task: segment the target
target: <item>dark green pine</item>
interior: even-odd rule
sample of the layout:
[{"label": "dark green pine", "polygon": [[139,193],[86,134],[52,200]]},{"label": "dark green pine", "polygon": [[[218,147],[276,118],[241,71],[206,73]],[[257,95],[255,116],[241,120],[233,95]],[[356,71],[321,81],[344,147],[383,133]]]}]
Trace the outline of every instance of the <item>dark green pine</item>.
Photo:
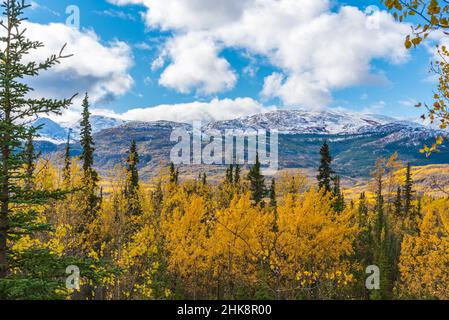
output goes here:
[{"label": "dark green pine", "polygon": [[248,179],[250,183],[251,199],[257,204],[261,203],[265,195],[266,190],[265,185],[265,179],[261,172],[261,162],[260,164],[258,153],[256,156],[256,162],[251,168],[249,173],[248,174]]},{"label": "dark green pine", "polygon": [[330,148],[327,142],[324,142],[320,150],[320,156],[321,156],[319,169],[318,170],[317,181],[318,179],[318,186],[320,190],[324,190],[327,192],[331,192],[331,185],[332,177],[334,173],[331,167],[332,159],[330,152]]}]

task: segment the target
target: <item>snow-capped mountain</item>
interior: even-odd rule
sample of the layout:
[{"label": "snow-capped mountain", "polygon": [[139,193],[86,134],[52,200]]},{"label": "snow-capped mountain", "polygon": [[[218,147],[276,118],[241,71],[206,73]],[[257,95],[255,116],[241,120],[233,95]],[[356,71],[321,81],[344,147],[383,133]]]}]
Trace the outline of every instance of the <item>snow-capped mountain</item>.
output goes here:
[{"label": "snow-capped mountain", "polygon": [[[441,146],[442,152],[429,158],[419,152],[423,145],[433,143],[438,132],[433,129],[414,122],[394,119],[389,117],[337,111],[325,111],[279,110],[233,120],[212,122],[204,125],[203,130],[215,129],[223,132],[227,129],[241,130],[254,129],[277,130],[279,134],[279,164],[281,168],[316,168],[319,158],[319,149],[324,141],[328,141],[331,147],[335,168],[339,173],[349,176],[367,176],[378,158],[391,156],[394,152],[399,152],[400,159],[415,165],[423,165],[449,162],[449,154],[447,145]],[[191,124],[166,121],[144,122],[125,122],[115,119],[100,117],[92,117],[94,139],[96,144],[95,163],[99,170],[105,172],[125,160],[132,140],[137,141],[142,175],[150,176],[158,172],[159,165],[169,163],[172,149],[176,142],[170,140],[173,129],[182,127],[189,131],[193,129]],[[39,119],[49,127],[41,128],[41,134],[46,141],[38,142],[37,149],[45,153],[60,152],[64,151],[64,146],[56,144],[55,140],[66,142],[67,128],[51,121]],[[72,150],[73,156],[80,155],[81,147],[74,136]],[[80,130],[75,128],[75,135]]]},{"label": "snow-capped mountain", "polygon": [[[279,110],[230,120],[211,122],[203,127],[204,131],[213,129],[222,131],[227,130],[242,130],[255,129],[276,130],[282,134],[318,134],[341,135],[391,130],[390,126],[399,126],[408,128],[412,131],[420,130],[425,131],[431,130],[415,122],[399,120],[385,116],[337,111],[316,111],[294,110]],[[66,142],[69,127],[72,130],[72,139],[77,140],[80,132],[80,126],[78,121],[75,125],[67,123],[58,123],[46,118],[36,120],[35,125],[44,125],[39,132],[41,136],[39,140],[47,141],[58,144]],[[125,125],[128,127],[157,126],[166,123],[176,126],[176,124],[168,121],[146,122],[127,122],[120,119],[96,115],[90,116],[94,134],[103,130]],[[189,124],[178,124],[189,128]]]},{"label": "snow-capped mountain", "polygon": [[67,140],[67,133],[68,133],[67,129],[63,127],[59,124],[50,119],[46,118],[38,118],[32,125],[37,128],[39,128],[38,132],[40,136],[35,140],[42,141],[46,141],[51,142],[57,144],[61,143]]},{"label": "snow-capped mountain", "polygon": [[[66,143],[69,130],[71,130],[71,139],[76,140],[79,138],[80,132],[80,121],[77,121],[75,124],[71,123],[58,123],[50,119],[46,118],[40,118],[34,122],[33,125],[34,127],[41,126],[39,133],[40,137],[37,138],[37,140],[51,142],[57,144]],[[122,125],[126,123],[126,121],[119,119],[104,116],[96,115],[92,115],[90,118],[93,133],[96,133],[106,129]]]},{"label": "snow-capped mountain", "polygon": [[[311,134],[334,135],[343,135],[374,132],[391,131],[391,127],[399,127],[406,131],[414,132],[418,131],[429,132],[434,130],[414,122],[399,120],[385,116],[337,111],[278,110],[232,120],[216,121],[204,125],[203,131],[212,130],[244,130],[253,129],[276,130],[282,134]],[[45,140],[54,143],[62,143],[66,141],[69,128],[72,129],[72,139],[77,140],[80,132],[79,122],[74,125],[66,123],[57,123],[49,119],[42,118],[36,121],[36,125],[44,124],[40,132],[40,140]],[[188,129],[190,125],[167,121],[145,122],[129,122],[119,119],[95,115],[90,117],[94,134],[106,129],[122,126],[124,131],[132,127],[141,128],[147,126],[155,127],[168,124],[173,127],[184,126]]]},{"label": "snow-capped mountain", "polygon": [[[239,129],[243,130],[252,129],[258,130],[262,129],[269,130],[276,130],[283,134],[352,134],[360,132],[369,131],[374,128],[383,126],[389,124],[405,124],[405,122],[384,116],[373,115],[357,113],[352,113],[337,111],[315,111],[293,110],[279,110],[233,120],[213,122],[207,125],[206,129],[226,130],[227,129]],[[419,126],[416,123],[408,122],[406,123],[411,126]]]}]

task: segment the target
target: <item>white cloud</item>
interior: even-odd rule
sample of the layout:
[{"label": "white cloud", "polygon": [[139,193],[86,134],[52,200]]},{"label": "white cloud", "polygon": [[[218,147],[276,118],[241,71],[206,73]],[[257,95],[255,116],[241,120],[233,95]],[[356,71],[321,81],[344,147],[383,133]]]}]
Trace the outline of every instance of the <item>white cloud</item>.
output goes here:
[{"label": "white cloud", "polygon": [[123,95],[130,90],[133,84],[133,80],[128,71],[133,64],[132,51],[126,43],[117,40],[104,45],[94,31],[79,31],[59,23],[43,24],[24,22],[24,26],[27,30],[27,37],[33,40],[41,40],[45,46],[37,50],[31,50],[26,59],[40,61],[44,58],[59,52],[63,45],[67,44],[65,54],[73,54],[73,56],[66,59],[49,70],[41,73],[39,77],[30,80],[36,95],[42,95],[56,98],[69,97],[76,93],[89,92],[92,103],[113,99],[117,96]]},{"label": "white cloud", "polygon": [[225,25],[239,18],[243,13],[245,8],[249,5],[254,5],[254,0],[155,0],[107,0],[111,3],[119,5],[134,4],[140,4],[150,8],[145,15],[146,23],[153,28],[160,28],[164,30],[178,29],[203,30]]},{"label": "white cloud", "polygon": [[165,69],[161,75],[159,83],[164,86],[175,89],[182,93],[189,93],[195,90],[204,94],[210,94],[230,89],[235,85],[237,78],[234,72],[230,69],[230,65],[225,59],[218,56],[218,49],[216,44],[207,37],[199,33],[190,33],[186,35],[174,38],[167,43],[166,49],[173,62]]},{"label": "white cloud", "polygon": [[[251,98],[238,98],[236,99],[224,99],[222,100],[216,99],[206,102],[201,102],[197,101],[189,103],[167,105],[160,105],[152,107],[131,109],[121,114],[115,112],[107,109],[91,109],[92,114],[132,121],[155,121],[162,120],[180,122],[184,122],[199,121],[206,122],[222,120],[228,120],[261,113],[275,109],[275,107],[263,105]],[[52,116],[51,118],[58,122],[73,125],[80,119],[80,113],[72,110],[67,110],[60,116]]]},{"label": "white cloud", "polygon": [[295,75],[293,75],[287,78],[278,73],[274,73],[266,78],[265,79],[262,95],[267,98],[270,97],[280,97],[285,104],[290,106],[293,105],[300,104],[307,107],[317,109],[321,108],[327,105],[331,102],[331,93],[324,83],[315,80],[305,75],[302,77]]},{"label": "white cloud", "polygon": [[168,105],[161,105],[149,108],[132,109],[119,116],[126,120],[149,121],[164,120],[180,122],[192,121],[197,120],[206,122],[213,121],[234,119],[239,117],[261,113],[274,108],[270,107],[265,107],[258,102],[250,98],[238,98],[236,99],[222,99],[224,100],[214,99],[209,102],[195,102],[182,104]]},{"label": "white cloud", "polygon": [[139,4],[147,6],[146,21],[148,27],[172,31],[174,37],[166,43],[171,62],[162,74],[160,84],[185,93],[196,90],[202,93],[212,93],[232,89],[236,82],[230,65],[220,55],[222,48],[238,48],[264,58],[280,71],[266,78],[262,93],[266,96],[280,98],[285,104],[312,107],[326,106],[332,99],[332,91],[364,83],[377,82],[385,76],[372,70],[372,60],[381,59],[394,64],[401,63],[407,60],[408,54],[403,45],[404,37],[409,31],[408,26],[395,22],[392,16],[384,11],[375,11],[371,14],[366,13],[355,7],[343,6],[337,9],[332,7],[333,1],[326,0],[116,0],[109,1],[120,5],[131,4]]}]

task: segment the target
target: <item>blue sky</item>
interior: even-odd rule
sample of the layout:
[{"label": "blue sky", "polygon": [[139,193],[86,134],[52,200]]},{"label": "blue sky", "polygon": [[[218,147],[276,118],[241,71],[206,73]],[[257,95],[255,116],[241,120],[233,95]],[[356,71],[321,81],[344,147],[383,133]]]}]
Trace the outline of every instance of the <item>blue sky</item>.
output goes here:
[{"label": "blue sky", "polygon": [[[275,0],[245,0],[245,5],[226,6],[222,11],[229,10],[229,16],[217,16],[222,12],[208,7],[196,16],[201,0],[186,0],[197,3],[192,6],[176,3],[181,0],[79,0],[33,0],[33,9],[28,11],[29,21],[36,25],[65,24],[67,6],[74,4],[80,8],[80,28],[75,36],[67,32],[68,52],[78,51],[71,44],[71,37],[90,34],[102,49],[110,66],[102,66],[103,59],[99,59],[98,68],[108,70],[92,74],[76,70],[76,66],[71,67],[77,76],[56,72],[38,85],[40,91],[54,93],[76,91],[93,91],[93,107],[121,115],[137,108],[147,109],[156,106],[164,105],[187,109],[193,104],[203,102],[205,109],[210,101],[217,101],[215,108],[221,108],[220,100],[237,101],[244,98],[249,106],[247,111],[235,112],[236,115],[255,112],[260,108],[276,106],[286,108],[343,108],[356,111],[376,113],[400,117],[417,117],[422,112],[411,105],[417,101],[429,101],[435,84],[430,80],[429,67],[432,51],[426,46],[408,51],[402,50],[403,36],[409,28],[390,21],[387,13],[382,12],[378,22],[378,31],[366,30],[366,43],[357,23],[371,14],[365,13],[367,6],[375,5],[384,10],[379,1],[352,1],[299,0],[306,8],[298,14],[298,21],[291,19],[291,28],[273,18],[271,31],[278,27],[280,32],[271,38],[264,38],[263,30],[251,30],[250,25],[242,17],[246,11],[254,9],[249,21],[258,21],[257,10],[251,7],[258,1],[267,3]],[[284,36],[283,30],[295,30],[312,30],[312,40],[306,33],[303,38],[293,34]],[[289,8],[279,7],[279,20],[283,19],[293,7],[291,0],[282,0]],[[231,106],[229,113],[224,106],[223,114],[211,113],[211,117],[232,117],[237,106]],[[127,55],[127,66],[116,72],[112,70],[120,66],[122,55]],[[163,117],[165,108],[159,107],[159,113],[149,112],[146,117]],[[216,15],[217,23],[212,19],[203,23],[194,20]],[[45,43],[51,39],[54,47],[53,36],[47,27],[49,34],[40,39]],[[97,51],[87,46],[83,54],[96,55]],[[356,6],[358,11],[340,12],[348,6]],[[117,78],[108,84],[106,90],[101,81]],[[341,62],[335,56],[353,56]],[[329,29],[324,25],[327,21],[337,24]],[[178,10],[172,18],[165,10]],[[129,81],[125,87],[120,83],[129,76]],[[138,119],[138,112],[127,114]],[[272,39],[278,45],[265,44]],[[329,49],[318,43],[330,43]],[[157,69],[155,61],[164,61]],[[309,8],[320,1],[322,6]],[[334,71],[327,73],[325,67],[330,67]],[[61,84],[68,88],[60,90]]]}]

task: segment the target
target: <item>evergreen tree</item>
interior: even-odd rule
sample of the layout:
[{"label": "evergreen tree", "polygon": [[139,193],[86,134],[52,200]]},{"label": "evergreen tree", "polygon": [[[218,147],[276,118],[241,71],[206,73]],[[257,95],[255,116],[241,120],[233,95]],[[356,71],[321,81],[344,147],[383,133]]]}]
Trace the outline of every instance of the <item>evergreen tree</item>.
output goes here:
[{"label": "evergreen tree", "polygon": [[265,195],[265,179],[261,172],[261,164],[259,160],[259,156],[257,153],[256,157],[256,161],[255,165],[252,166],[249,173],[248,174],[248,179],[250,182],[251,199],[257,204],[261,203],[261,202]]},{"label": "evergreen tree", "polygon": [[25,158],[25,190],[29,190],[33,189],[34,185],[34,174],[36,167],[36,160],[38,159],[38,155],[35,154],[35,150],[33,140],[34,132],[35,128],[30,128],[25,146],[24,154]]},{"label": "evergreen tree", "polygon": [[379,267],[381,274],[380,289],[372,293],[371,298],[384,300],[392,298],[393,282],[393,270],[392,266],[394,259],[393,255],[394,247],[394,236],[389,232],[388,221],[385,215],[384,207],[383,186],[383,175],[385,171],[380,160],[376,165],[377,169],[375,174],[376,184],[376,203],[375,205],[376,215],[374,231],[375,235],[374,240],[374,246],[373,250],[374,254],[374,264]]},{"label": "evergreen tree", "polygon": [[334,198],[334,210],[337,212],[342,212],[345,208],[345,201],[344,196],[341,190],[341,185],[340,181],[341,181],[339,176],[335,176],[334,179],[334,188],[333,192]]},{"label": "evergreen tree", "polygon": [[169,171],[170,183],[174,184],[178,184],[179,175],[179,171],[175,166],[173,162],[171,162],[170,165]]},{"label": "evergreen tree", "polygon": [[321,160],[320,159],[319,173],[317,177],[319,189],[323,189],[327,192],[331,192],[331,184],[333,172],[332,167],[331,169],[332,158],[330,154],[330,149],[328,143],[325,141],[320,150]]},{"label": "evergreen tree", "polygon": [[82,153],[80,157],[84,165],[82,165],[85,179],[92,179],[96,184],[98,181],[98,176],[93,168],[94,162],[94,151],[95,151],[93,138],[92,135],[92,129],[90,121],[89,101],[88,94],[86,93],[82,103],[83,112],[82,110],[82,119],[80,124],[81,128],[81,138],[80,142],[82,149]]},{"label": "evergreen tree", "polygon": [[[45,114],[58,114],[71,104],[72,99],[56,100],[43,98],[35,99],[29,96],[33,90],[28,84],[28,79],[38,76],[41,72],[49,69],[64,59],[63,48],[60,53],[40,62],[30,61],[27,57],[33,51],[42,47],[42,43],[27,39],[25,35],[26,31],[22,26],[24,10],[29,7],[23,1],[7,0],[2,3],[3,17],[0,26],[3,31],[1,38],[0,62],[0,299],[32,298],[36,299],[57,298],[58,292],[65,293],[65,288],[61,280],[64,273],[61,267],[61,259],[46,249],[30,248],[18,251],[11,248],[12,242],[19,240],[25,235],[34,235],[37,231],[44,232],[49,228],[39,220],[37,212],[32,209],[32,205],[42,205],[63,196],[61,191],[43,192],[23,187],[22,181],[30,178],[34,172],[32,140],[36,130],[25,125],[27,119]],[[24,147],[23,141],[27,141]]]},{"label": "evergreen tree", "polygon": [[234,180],[234,169],[232,163],[226,171],[225,181],[230,184],[232,184]]},{"label": "evergreen tree", "polygon": [[397,217],[401,216],[402,212],[402,196],[401,187],[398,187],[394,203],[394,207],[395,213]]},{"label": "evergreen tree", "polygon": [[64,158],[63,181],[67,187],[70,183],[71,179],[71,165],[70,146],[70,141],[71,129],[69,129],[69,130],[65,149]]},{"label": "evergreen tree", "polygon": [[366,195],[363,191],[360,195],[359,202],[358,211],[359,221],[359,225],[363,227],[364,227],[367,225],[368,219],[368,208],[366,202]]},{"label": "evergreen tree", "polygon": [[202,180],[202,185],[205,186],[207,185],[207,177],[206,173],[203,173],[202,175],[201,182]]},{"label": "evergreen tree", "polygon": [[138,192],[139,188],[139,179],[138,168],[139,159],[136,142],[137,141],[133,140],[132,141],[130,149],[127,160],[127,181],[125,189],[125,195],[127,199],[129,210],[128,210],[130,214],[135,215],[139,214],[141,212],[140,208]]},{"label": "evergreen tree", "polygon": [[137,167],[139,162],[139,158],[137,148],[136,142],[137,141],[133,140],[132,141],[128,157],[126,162],[127,162],[128,181],[127,182],[127,192],[132,193],[139,188],[139,178],[138,169]]},{"label": "evergreen tree", "polygon": [[241,168],[239,164],[236,164],[234,172],[234,182],[237,186],[240,182],[240,180]]},{"label": "evergreen tree", "polygon": [[410,217],[413,213],[412,203],[413,197],[413,182],[411,170],[411,165],[409,162],[407,165],[405,181],[403,189],[404,191],[404,213],[405,217]]},{"label": "evergreen tree", "polygon": [[[86,205],[83,211],[86,220],[83,223],[90,223],[96,215],[99,209],[100,203],[100,197],[97,195],[98,191],[98,182],[99,180],[97,172],[93,169],[94,161],[94,143],[92,135],[92,129],[90,121],[90,116],[88,94],[86,93],[82,103],[82,119],[80,124],[81,128],[81,138],[80,143],[82,148],[82,152],[80,158],[83,162],[82,166],[83,170],[83,182],[86,195]],[[80,226],[82,230],[86,226]]]},{"label": "evergreen tree", "polygon": [[269,191],[270,202],[270,206],[273,208],[275,208],[277,207],[276,190],[276,182],[274,178],[272,178],[272,180]]}]

